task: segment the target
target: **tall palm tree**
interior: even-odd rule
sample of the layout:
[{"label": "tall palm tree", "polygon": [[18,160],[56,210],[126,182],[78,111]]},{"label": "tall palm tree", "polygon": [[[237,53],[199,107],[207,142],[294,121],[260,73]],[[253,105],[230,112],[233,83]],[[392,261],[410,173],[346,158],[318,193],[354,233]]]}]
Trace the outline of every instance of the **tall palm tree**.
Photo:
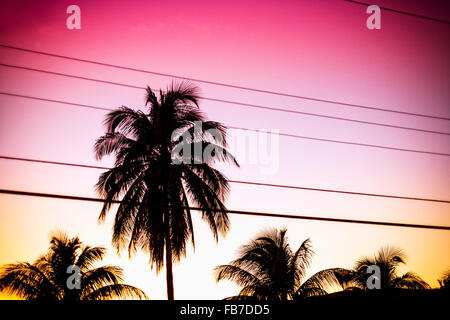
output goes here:
[{"label": "tall palm tree", "polygon": [[[147,113],[123,107],[108,114],[105,121],[107,133],[96,141],[95,150],[97,160],[111,154],[115,156],[115,166],[101,175],[95,188],[106,201],[98,219],[102,220],[115,202],[121,198],[115,217],[112,241],[118,252],[127,245],[129,254],[139,249],[149,252],[151,268],[156,265],[157,274],[164,266],[164,256],[165,262],[168,300],[174,299],[172,264],[185,255],[187,242],[190,240],[195,248],[194,233],[189,202],[202,209],[202,219],[207,221],[216,240],[219,234],[225,234],[229,228],[229,221],[224,203],[229,190],[228,182],[224,175],[211,166],[217,161],[228,161],[237,165],[236,161],[226,150],[226,129],[222,124],[212,121],[206,121],[198,106],[198,88],[185,83],[173,84],[165,93],[159,90],[159,100],[151,89],[147,88],[146,104],[149,108]],[[211,146],[215,149],[207,156],[194,150],[204,151]],[[184,148],[176,153],[180,145]]]},{"label": "tall palm tree", "polygon": [[227,299],[246,299],[279,300],[295,299],[312,296],[326,294],[325,288],[336,283],[333,273],[323,272],[318,272],[305,281],[306,272],[310,264],[313,253],[310,239],[305,240],[294,253],[287,240],[286,229],[279,230],[271,229],[263,233],[240,248],[239,257],[226,265],[221,265],[215,268],[216,280],[220,281],[226,279],[233,281],[242,288],[238,295]]},{"label": "tall palm tree", "polygon": [[343,289],[354,288],[359,288],[364,290],[368,290],[368,278],[374,274],[367,269],[371,266],[377,266],[380,271],[380,276],[379,278],[381,290],[402,289],[430,289],[431,287],[426,282],[413,272],[408,272],[400,276],[396,273],[399,266],[406,263],[406,257],[404,253],[401,249],[393,247],[385,246],[380,249],[373,257],[364,257],[358,260],[355,265],[354,270],[340,269],[329,269],[329,271],[333,272],[341,285]]},{"label": "tall palm tree", "polygon": [[[64,301],[95,300],[103,300],[121,298],[147,299],[146,293],[130,285],[122,284],[123,269],[116,266],[105,266],[96,268],[92,266],[101,260],[106,252],[106,248],[85,246],[77,237],[69,239],[66,234],[58,233],[51,236],[49,251],[32,263],[21,263],[4,265],[0,272],[0,291],[28,300]],[[79,268],[80,284],[79,288],[68,287],[68,278],[71,274],[70,266],[75,266]]]}]

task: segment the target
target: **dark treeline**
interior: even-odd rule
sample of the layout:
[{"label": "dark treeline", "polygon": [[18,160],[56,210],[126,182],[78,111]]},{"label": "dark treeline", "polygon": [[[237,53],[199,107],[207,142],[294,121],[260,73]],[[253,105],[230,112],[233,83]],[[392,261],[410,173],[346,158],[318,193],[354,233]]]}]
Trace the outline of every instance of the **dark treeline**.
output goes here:
[{"label": "dark treeline", "polygon": [[[383,247],[372,257],[363,257],[356,262],[353,269],[333,268],[320,271],[306,279],[306,275],[314,254],[310,239],[306,239],[294,252],[291,247],[286,236],[287,230],[269,229],[240,247],[238,257],[228,264],[217,266],[214,271],[217,281],[230,280],[242,288],[236,295],[225,300],[267,300],[271,301],[300,300],[321,296],[333,296],[338,291],[359,297],[365,292],[379,292],[389,297],[405,290],[426,290],[432,288],[417,275],[411,272],[399,275],[396,268],[406,263],[405,255],[401,249],[390,247]],[[106,255],[106,249],[101,247],[93,247],[83,244],[78,237],[69,238],[66,234],[59,232],[52,235],[47,253],[41,256],[33,263],[26,262],[3,265],[0,270],[0,291],[21,299],[50,302],[55,301],[71,302],[87,300],[134,299],[148,299],[147,295],[140,289],[123,283],[123,270],[116,266],[94,267]],[[369,266],[379,266],[380,274],[377,278],[380,282],[380,288],[371,289],[368,285],[371,273],[366,271]],[[68,287],[71,274],[68,270],[73,266],[78,266],[80,271],[79,288]],[[446,271],[438,281],[442,290],[450,293],[450,272]]]}]

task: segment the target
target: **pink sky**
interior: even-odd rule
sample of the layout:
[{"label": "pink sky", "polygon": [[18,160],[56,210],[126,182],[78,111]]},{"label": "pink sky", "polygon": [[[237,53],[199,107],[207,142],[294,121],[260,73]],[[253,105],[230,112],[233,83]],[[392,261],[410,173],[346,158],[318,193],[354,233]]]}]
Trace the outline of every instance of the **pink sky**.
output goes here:
[{"label": "pink sky", "polygon": [[[210,1],[105,1],[2,1],[0,5],[0,43],[81,58],[189,77],[403,111],[450,117],[450,57],[449,24],[382,11],[381,30],[367,30],[365,7],[339,0],[323,1],[226,1],[221,4]],[[399,245],[410,255],[406,269],[416,271],[434,286],[438,277],[450,266],[450,232],[234,216],[230,233],[216,245],[206,225],[196,218],[197,248],[175,270],[175,298],[222,298],[236,293],[236,288],[227,282],[216,286],[212,274],[212,267],[231,261],[237,248],[267,226],[286,226],[293,246],[311,236],[316,253],[310,273],[329,267],[351,267],[360,255],[371,254],[384,244]],[[258,165],[245,164],[239,169],[220,166],[230,179],[445,199],[450,199],[450,168],[449,157],[350,146],[280,137],[279,170],[275,175],[261,175]],[[94,140],[103,133],[102,122],[105,112],[0,95],[0,154],[14,156],[88,164],[109,165],[111,161],[95,162],[92,151]],[[0,195],[0,264],[33,259],[46,249],[49,232],[58,228],[79,236],[89,244],[110,246],[111,219],[104,225],[96,224],[100,205],[65,201]],[[449,204],[359,197],[233,185],[227,206],[231,209],[254,210],[360,219],[450,225]],[[231,126],[270,129],[300,135],[446,153],[450,153],[449,136],[378,127],[202,101],[201,106],[210,118]],[[144,91],[0,67],[0,91],[107,107],[130,106],[136,108],[143,107]],[[350,118],[449,132],[449,121],[372,111],[201,84],[202,96],[212,97]],[[96,196],[92,190],[100,171],[91,169],[69,168],[0,160],[0,188],[90,196]],[[155,88],[164,88],[171,82],[170,78],[120,70],[0,48],[0,62]],[[164,274],[157,278],[149,269],[146,256],[118,258],[112,251],[107,261],[125,267],[127,281],[143,289],[154,299],[165,298]],[[449,20],[444,1],[376,1],[378,5]],[[81,7],[81,30],[67,30],[66,9],[72,3]]]}]

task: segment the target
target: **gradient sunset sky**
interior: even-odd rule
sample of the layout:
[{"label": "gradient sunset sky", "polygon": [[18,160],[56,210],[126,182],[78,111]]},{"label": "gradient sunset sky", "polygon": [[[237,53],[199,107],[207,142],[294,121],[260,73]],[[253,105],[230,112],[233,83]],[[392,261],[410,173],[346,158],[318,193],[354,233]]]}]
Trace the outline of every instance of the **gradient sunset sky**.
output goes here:
[{"label": "gradient sunset sky", "polygon": [[[383,10],[381,16],[381,30],[367,30],[366,25],[366,7],[341,0],[305,1],[79,1],[44,1],[2,0],[0,4],[0,44],[8,45],[182,76],[408,112],[450,117],[450,25]],[[196,250],[174,268],[175,299],[219,299],[236,294],[238,289],[229,282],[214,283],[213,268],[234,259],[238,247],[267,227],[287,227],[289,240],[294,249],[309,237],[316,253],[309,275],[329,267],[351,267],[362,255],[371,255],[383,245],[400,246],[408,254],[408,263],[401,271],[415,271],[435,288],[440,275],[450,267],[450,231],[413,229],[230,215],[232,225],[229,233],[216,244],[206,224],[194,214]],[[450,161],[448,156],[415,153],[279,137],[279,169],[272,175],[261,174],[261,166],[238,158],[241,168],[219,165],[229,179],[450,200]],[[102,123],[106,112],[0,94],[0,155],[105,166],[112,165],[112,159],[96,162],[93,152],[94,140],[105,132]],[[49,232],[59,229],[80,237],[86,244],[110,247],[113,211],[103,225],[96,222],[102,204],[62,200],[0,195],[0,264],[34,260],[47,249]],[[232,184],[227,206],[232,209],[450,226],[450,204],[366,197]],[[229,126],[263,129],[277,129],[283,133],[450,154],[450,135],[434,134],[263,110],[202,100],[201,107],[208,117]],[[145,91],[0,66],[0,91],[110,108],[124,105],[143,110]],[[450,121],[355,108],[201,84],[202,96],[437,131],[450,132]],[[0,159],[0,188],[95,197],[94,186],[101,171],[96,169],[65,167]],[[167,87],[173,79],[0,48],[0,63],[17,65],[158,89]],[[125,268],[125,281],[142,289],[153,299],[166,299],[165,273],[151,272],[146,254],[138,254],[130,259],[125,251],[120,257],[111,249],[103,264],[115,264]],[[444,1],[385,0],[373,4],[450,21],[449,5]],[[66,8],[75,3],[81,8],[81,30],[68,30]]]}]

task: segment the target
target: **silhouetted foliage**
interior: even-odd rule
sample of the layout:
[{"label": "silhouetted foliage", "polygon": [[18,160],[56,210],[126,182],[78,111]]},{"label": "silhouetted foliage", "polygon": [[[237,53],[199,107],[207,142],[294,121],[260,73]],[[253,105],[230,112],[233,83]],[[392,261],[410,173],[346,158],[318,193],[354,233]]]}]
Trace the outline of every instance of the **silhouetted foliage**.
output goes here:
[{"label": "silhouetted foliage", "polygon": [[[168,298],[173,300],[172,261],[179,261],[186,253],[186,245],[189,240],[195,245],[189,202],[202,209],[202,218],[207,221],[217,242],[219,233],[224,234],[229,230],[229,221],[224,202],[229,191],[228,181],[223,174],[211,166],[217,161],[228,161],[237,165],[236,161],[226,150],[226,129],[221,123],[206,120],[198,107],[198,88],[184,83],[172,85],[166,93],[160,91],[158,99],[151,89],[147,88],[147,98],[148,114],[125,107],[109,113],[105,121],[107,133],[96,141],[95,152],[98,159],[111,154],[115,156],[115,167],[101,175],[96,186],[98,193],[106,200],[99,219],[103,219],[115,200],[123,198],[118,208],[115,218],[112,242],[119,252],[126,245],[130,254],[138,248],[150,253],[150,263],[153,268],[155,264],[157,273],[166,265]],[[197,147],[213,146],[217,152],[205,159],[194,153],[190,157],[191,163],[184,162],[177,164],[173,163],[172,152],[180,143],[191,150]],[[208,132],[212,129],[221,134],[219,139]],[[196,130],[194,124],[201,122],[201,131]],[[180,139],[184,133],[188,133],[191,139]]]},{"label": "silhouetted foliage", "polygon": [[[122,283],[123,270],[116,266],[105,266],[96,268],[92,267],[103,258],[106,252],[106,248],[85,246],[77,237],[69,239],[66,234],[60,233],[51,236],[50,245],[47,253],[39,258],[32,264],[26,262],[2,266],[0,274],[0,291],[28,300],[63,301],[96,300],[103,300],[119,298],[147,299],[146,294],[139,289]],[[66,272],[69,266],[77,266],[80,270],[80,289],[74,288],[70,289],[67,285],[67,279],[71,274]]]},{"label": "silhouetted foliage", "polygon": [[334,275],[329,272],[318,272],[305,281],[306,273],[311,261],[313,253],[310,239],[305,240],[297,250],[293,253],[287,240],[286,229],[279,230],[273,229],[263,233],[240,248],[239,257],[228,264],[215,267],[217,281],[227,279],[232,281],[242,288],[238,296],[227,298],[231,299],[287,300],[326,294],[325,288],[336,283]]},{"label": "silhouetted foliage", "polygon": [[439,278],[438,281],[440,285],[441,289],[450,290],[450,270],[446,270],[440,280]]},{"label": "silhouetted foliage", "polygon": [[380,270],[380,278],[379,278],[381,290],[400,289],[430,289],[430,286],[426,282],[413,272],[408,272],[399,276],[397,273],[397,268],[401,265],[406,263],[406,257],[404,252],[400,249],[387,246],[382,248],[372,257],[364,257],[358,260],[353,270],[341,269],[329,269],[334,272],[337,279],[343,289],[347,289],[355,287],[365,290],[368,290],[368,279],[372,274],[372,272],[368,272],[368,266],[378,266]]}]

